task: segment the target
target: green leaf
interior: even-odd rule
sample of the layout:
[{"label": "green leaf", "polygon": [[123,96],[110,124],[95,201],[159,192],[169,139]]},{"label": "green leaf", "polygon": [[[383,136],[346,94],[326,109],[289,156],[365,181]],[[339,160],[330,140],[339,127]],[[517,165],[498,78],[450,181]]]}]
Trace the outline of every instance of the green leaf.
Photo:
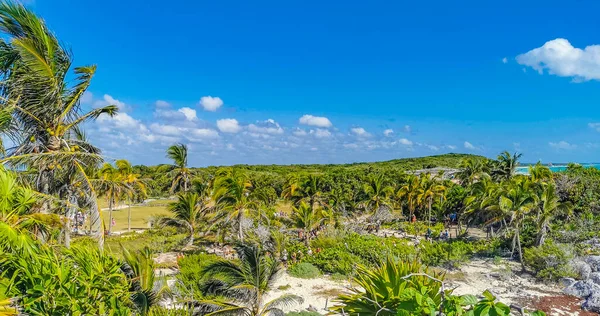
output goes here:
[{"label": "green leaf", "polygon": [[470,305],[474,305],[478,303],[478,301],[479,301],[477,297],[473,295],[464,295],[462,296],[461,297],[461,304],[464,306]]}]

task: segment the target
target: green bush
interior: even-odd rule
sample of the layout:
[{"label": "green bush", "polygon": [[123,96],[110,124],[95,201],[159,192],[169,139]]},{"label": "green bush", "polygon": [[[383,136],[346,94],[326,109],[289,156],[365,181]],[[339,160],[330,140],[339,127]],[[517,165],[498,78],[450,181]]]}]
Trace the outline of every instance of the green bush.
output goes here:
[{"label": "green bush", "polygon": [[313,264],[306,262],[301,262],[303,263],[298,263],[291,266],[288,270],[288,272],[291,276],[299,278],[307,279],[311,279],[319,277],[321,274],[318,268],[313,265]]},{"label": "green bush", "polygon": [[176,286],[177,290],[184,297],[192,299],[201,299],[203,296],[201,289],[202,286],[207,279],[204,275],[202,271],[206,265],[212,262],[218,258],[216,255],[199,253],[185,256],[178,261],[179,268],[179,272],[176,276]]},{"label": "green bush", "polygon": [[445,266],[453,268],[457,268],[461,264],[469,260],[474,253],[474,245],[460,240],[450,242],[427,242],[421,243],[420,248],[419,257],[422,263],[428,266]]},{"label": "green bush", "polygon": [[568,264],[573,257],[571,253],[567,249],[565,245],[557,244],[551,241],[546,241],[542,246],[538,247],[525,248],[523,258],[524,262],[527,267],[531,268],[538,278],[546,280],[557,280],[563,277],[574,277],[575,274]]},{"label": "green bush", "polygon": [[412,223],[408,222],[404,222],[400,225],[400,229],[404,230],[408,234],[410,235],[423,236],[427,233],[427,229],[430,228],[432,232],[432,237],[437,238],[444,229],[443,223],[438,223],[434,225],[429,226],[426,222],[418,222]]},{"label": "green bush", "polygon": [[110,236],[105,239],[105,248],[110,252],[117,256],[121,256],[121,248],[119,244],[122,244],[127,249],[131,251],[137,251],[147,247],[155,253],[159,253],[173,251],[180,248],[183,242],[187,237],[186,233],[181,233],[176,229],[172,227],[166,227],[159,229],[152,229],[145,231],[142,233],[135,233],[118,236]]}]

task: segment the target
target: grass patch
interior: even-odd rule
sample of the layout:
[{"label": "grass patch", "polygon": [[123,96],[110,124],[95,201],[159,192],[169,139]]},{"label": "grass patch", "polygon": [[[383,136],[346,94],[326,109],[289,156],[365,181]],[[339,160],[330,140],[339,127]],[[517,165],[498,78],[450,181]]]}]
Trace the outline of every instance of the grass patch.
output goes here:
[{"label": "grass patch", "polygon": [[287,290],[291,288],[291,285],[289,284],[284,285],[280,286],[276,289],[283,291]]},{"label": "grass patch", "polygon": [[[152,217],[158,215],[164,215],[169,216],[172,214],[167,210],[166,206],[131,206],[131,229],[148,229],[148,220]],[[127,230],[128,220],[128,208],[118,210],[113,210],[113,217],[115,220],[115,225],[112,230],[115,231]],[[102,217],[107,228],[110,221],[110,211],[102,211]]]},{"label": "grass patch", "polygon": [[313,265],[314,264],[304,262],[303,263],[299,263],[292,266],[288,269],[288,274],[289,274],[294,277],[306,279],[311,279],[319,277],[321,274],[318,268]]}]

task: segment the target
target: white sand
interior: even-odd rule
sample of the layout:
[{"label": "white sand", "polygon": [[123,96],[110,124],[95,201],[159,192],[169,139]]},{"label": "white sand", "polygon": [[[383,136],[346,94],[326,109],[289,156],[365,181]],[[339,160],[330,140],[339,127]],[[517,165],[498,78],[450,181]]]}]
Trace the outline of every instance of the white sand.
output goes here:
[{"label": "white sand", "polygon": [[[284,294],[294,294],[300,296],[304,299],[304,303],[296,306],[284,309],[285,312],[306,310],[311,306],[315,308],[317,312],[324,314],[326,313],[325,307],[333,306],[332,299],[336,298],[339,293],[346,292],[349,285],[348,281],[336,281],[332,280],[327,276],[315,279],[305,279],[295,278],[286,273],[282,273],[277,280],[273,290],[268,293],[265,299],[267,301],[274,299]],[[289,289],[279,290],[278,287],[290,285]]]}]

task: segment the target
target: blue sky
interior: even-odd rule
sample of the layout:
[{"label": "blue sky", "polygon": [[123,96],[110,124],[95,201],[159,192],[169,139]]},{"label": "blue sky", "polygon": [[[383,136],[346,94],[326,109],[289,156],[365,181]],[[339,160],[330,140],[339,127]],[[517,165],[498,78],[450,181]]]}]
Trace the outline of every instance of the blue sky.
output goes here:
[{"label": "blue sky", "polygon": [[493,157],[503,150],[523,152],[525,162],[599,161],[600,144],[600,48],[598,2],[510,1],[280,1],[96,1],[36,0],[29,5],[44,18],[60,39],[73,50],[75,65],[95,63],[99,68],[84,103],[88,108],[114,102],[123,109],[116,119],[101,119],[87,128],[90,136],[110,158],[126,158],[135,163],[153,164],[167,162],[163,150],[175,141],[190,144],[192,165],[331,163],[381,160],[455,152],[475,153]]}]

